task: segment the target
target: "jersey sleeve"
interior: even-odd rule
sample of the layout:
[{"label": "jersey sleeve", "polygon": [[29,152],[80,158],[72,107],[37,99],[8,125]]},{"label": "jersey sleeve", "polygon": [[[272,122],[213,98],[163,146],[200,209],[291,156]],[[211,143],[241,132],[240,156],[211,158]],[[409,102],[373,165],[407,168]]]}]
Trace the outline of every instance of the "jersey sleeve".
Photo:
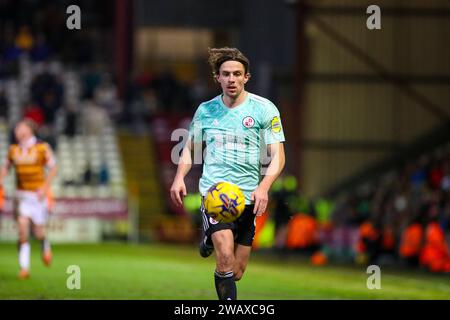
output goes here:
[{"label": "jersey sleeve", "polygon": [[44,147],[44,157],[45,165],[49,168],[51,168],[55,166],[56,164],[56,160],[52,149],[48,143],[45,143],[43,147]]},{"label": "jersey sleeve", "polygon": [[189,126],[189,138],[192,142],[197,143],[201,143],[202,141],[202,121],[201,117],[202,111],[202,105],[200,105],[196,111],[191,122]]},{"label": "jersey sleeve", "polygon": [[263,114],[263,125],[265,144],[271,144],[285,141],[285,138],[282,125],[280,114],[278,110],[274,104],[270,103],[265,106]]}]

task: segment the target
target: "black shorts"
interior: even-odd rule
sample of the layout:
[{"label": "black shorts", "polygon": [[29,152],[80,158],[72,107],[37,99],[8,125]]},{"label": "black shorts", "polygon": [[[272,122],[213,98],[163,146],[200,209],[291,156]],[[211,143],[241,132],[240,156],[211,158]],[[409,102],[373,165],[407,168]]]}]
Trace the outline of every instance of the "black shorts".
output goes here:
[{"label": "black shorts", "polygon": [[229,229],[233,231],[235,243],[246,246],[251,246],[255,235],[256,223],[256,215],[253,213],[254,205],[246,205],[243,213],[238,219],[231,223],[225,223],[217,222],[207,214],[205,209],[201,206],[201,213],[203,220],[203,229],[205,232],[205,239],[202,239],[206,244],[211,246],[213,245],[211,237],[212,234],[217,231]]}]

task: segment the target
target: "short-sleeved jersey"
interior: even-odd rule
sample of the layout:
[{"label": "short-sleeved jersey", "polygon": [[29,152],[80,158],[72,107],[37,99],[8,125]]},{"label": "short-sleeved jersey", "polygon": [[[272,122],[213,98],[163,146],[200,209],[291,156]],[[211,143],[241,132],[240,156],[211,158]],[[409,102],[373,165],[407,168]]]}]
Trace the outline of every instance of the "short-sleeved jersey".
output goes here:
[{"label": "short-sleeved jersey", "polygon": [[[199,182],[200,194],[205,195],[208,189],[217,182],[224,181],[235,184],[241,188],[246,198],[246,204],[251,204],[250,195],[257,187],[261,178],[261,170],[262,162],[267,154],[266,145],[285,141],[279,112],[273,103],[266,99],[249,92],[244,102],[233,108],[228,107],[223,103],[222,94],[207,102],[202,103],[197,110],[189,127],[189,137],[196,147],[204,142],[206,146],[204,154],[202,175]],[[196,163],[196,153],[194,149],[194,163]]]},{"label": "short-sleeved jersey", "polygon": [[45,181],[45,171],[46,167],[52,167],[55,165],[55,161],[51,147],[46,142],[37,141],[26,148],[21,147],[19,144],[12,144],[9,149],[8,153],[7,164],[15,167],[17,189],[24,191],[36,191],[44,185]]}]

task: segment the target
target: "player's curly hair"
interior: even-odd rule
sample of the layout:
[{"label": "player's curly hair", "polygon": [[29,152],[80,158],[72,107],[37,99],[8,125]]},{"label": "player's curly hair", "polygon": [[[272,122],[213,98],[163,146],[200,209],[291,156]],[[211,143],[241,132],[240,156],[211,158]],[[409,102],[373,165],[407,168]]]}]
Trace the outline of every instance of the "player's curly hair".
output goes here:
[{"label": "player's curly hair", "polygon": [[249,74],[250,63],[247,57],[246,57],[236,48],[222,47],[224,48],[208,48],[209,57],[208,61],[212,69],[212,73],[215,80],[217,75],[219,75],[219,71],[222,64],[227,61],[237,61],[242,63],[244,67],[245,74]]}]

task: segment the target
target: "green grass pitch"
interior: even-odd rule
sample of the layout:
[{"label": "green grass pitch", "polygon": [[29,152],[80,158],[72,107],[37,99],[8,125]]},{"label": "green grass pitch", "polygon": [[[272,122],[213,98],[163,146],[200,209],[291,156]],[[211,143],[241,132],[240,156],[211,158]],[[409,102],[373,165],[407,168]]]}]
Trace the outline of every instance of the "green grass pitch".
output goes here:
[{"label": "green grass pitch", "polygon": [[[54,263],[50,268],[44,267],[40,259],[40,249],[37,243],[32,243],[31,278],[27,280],[16,279],[18,269],[16,245],[2,243],[0,247],[0,299],[216,299],[213,279],[214,257],[204,259],[199,256],[195,248],[190,246],[158,245],[153,244],[143,245],[109,244],[83,245],[54,245]],[[293,258],[281,260],[272,255],[264,257],[260,254],[254,254],[251,259],[244,278],[238,284],[238,299],[434,299],[450,299],[450,277],[443,275],[433,275],[418,271],[382,270],[381,290],[370,290],[366,288],[367,275],[364,267],[332,266],[315,267]],[[81,270],[81,289],[69,290],[65,285],[69,276],[66,272],[69,265],[78,265]]]}]

